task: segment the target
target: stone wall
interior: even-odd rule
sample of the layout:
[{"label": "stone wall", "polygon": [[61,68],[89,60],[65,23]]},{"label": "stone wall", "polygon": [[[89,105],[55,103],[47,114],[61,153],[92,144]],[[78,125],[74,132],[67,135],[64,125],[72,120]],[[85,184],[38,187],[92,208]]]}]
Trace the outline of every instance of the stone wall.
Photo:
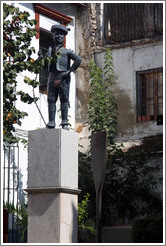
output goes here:
[{"label": "stone wall", "polygon": [[89,70],[88,72],[90,60],[94,58],[94,54],[96,49],[101,51],[105,50],[102,45],[102,9],[103,3],[89,3],[85,5],[87,6],[83,7],[77,6],[76,27],[76,31],[77,35],[76,42],[76,52],[82,57],[82,62],[77,72],[76,98],[76,120],[75,129],[79,134],[79,143],[83,146],[82,151],[87,150],[89,146],[89,142],[88,138],[89,134],[88,125],[88,118],[87,114],[88,108],[89,93],[90,85],[89,74]]},{"label": "stone wall", "polygon": [[89,144],[88,139],[89,132],[88,131],[87,123],[88,119],[87,114],[88,107],[89,93],[89,74],[88,69],[89,63],[92,58],[91,41],[90,20],[90,4],[87,4],[87,7],[82,7],[78,6],[77,8],[76,25],[76,31],[77,35],[76,42],[76,51],[80,56],[82,58],[82,62],[78,70],[77,71],[77,75],[76,96],[76,114],[75,129],[79,134],[79,143],[87,149]]},{"label": "stone wall", "polygon": [[99,3],[93,3],[85,5],[87,7],[83,7],[77,6],[76,27],[76,32],[77,36],[76,41],[76,52],[82,57],[82,62],[77,73],[77,77],[80,79],[77,82],[77,100],[76,105],[77,103],[76,116],[76,122],[79,123],[81,122],[84,123],[88,120],[87,117],[87,106],[89,94],[89,74],[88,70],[90,59],[94,58],[94,54],[96,50],[103,50],[102,41],[102,8],[103,4]]}]

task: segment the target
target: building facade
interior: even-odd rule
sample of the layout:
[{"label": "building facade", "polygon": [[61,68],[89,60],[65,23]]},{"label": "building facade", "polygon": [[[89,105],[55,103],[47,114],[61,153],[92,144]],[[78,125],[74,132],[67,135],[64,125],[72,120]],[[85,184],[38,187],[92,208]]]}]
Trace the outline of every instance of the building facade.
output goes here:
[{"label": "building facade", "polygon": [[[102,69],[104,61],[104,55],[107,48],[110,48],[112,51],[116,81],[116,87],[115,92],[119,107],[119,111],[117,137],[117,141],[129,141],[129,139],[138,139],[150,135],[162,134],[163,130],[162,122],[163,108],[163,3],[111,3],[91,3],[88,10],[90,22],[85,29],[89,29],[90,49],[89,58],[93,57],[97,65]],[[88,119],[83,112],[79,114],[78,110],[76,121],[82,121],[84,126]],[[82,94],[80,93],[81,89],[78,82],[77,100],[80,104],[82,109],[86,111],[85,107],[81,101]]]},{"label": "building facade", "polygon": [[[163,130],[162,120],[163,114],[163,3],[89,3],[85,4],[73,3],[44,3],[40,4],[36,3],[12,3],[22,11],[28,11],[32,19],[36,18],[38,22],[37,26],[38,34],[33,40],[32,44],[38,53],[39,47],[45,53],[52,41],[52,36],[50,29],[53,24],[63,23],[68,26],[71,30],[66,37],[66,47],[73,50],[82,58],[82,62],[76,74],[72,74],[70,93],[70,106],[69,114],[72,127],[79,135],[80,143],[83,147],[82,151],[88,150],[89,145],[88,136],[89,136],[87,111],[88,107],[89,91],[90,87],[88,65],[93,57],[97,65],[102,68],[104,61],[103,57],[107,48],[112,50],[116,83],[115,93],[117,98],[119,109],[118,115],[117,142],[122,142],[127,146],[139,143],[145,137],[162,134]],[[17,104],[19,110],[23,108],[28,114],[21,126],[16,126],[17,135],[26,137],[29,130],[46,127],[35,105],[22,104],[18,99]],[[35,89],[35,95],[40,98],[38,105],[46,122],[48,121],[46,86],[48,73],[47,69],[43,69],[38,78],[40,82],[40,87]],[[21,145],[20,163],[27,162],[27,152]],[[18,81],[23,81],[25,76],[32,76],[34,75],[23,73],[18,76]],[[18,83],[18,89],[31,90],[23,83]],[[60,118],[57,114],[57,123],[60,124]],[[27,167],[25,163],[23,168],[25,173]],[[25,177],[23,187],[26,187],[26,179]],[[33,91],[28,91],[30,95]]]},{"label": "building facade", "polygon": [[[114,69],[116,81],[115,92],[119,107],[117,132],[116,141],[122,143],[125,149],[135,146],[140,145],[145,137],[151,137],[163,134],[163,77],[163,14],[164,2],[140,3],[63,3],[21,3],[11,3],[22,10],[29,12],[32,19],[36,18],[38,22],[36,26],[38,32],[37,36],[33,39],[32,44],[36,50],[35,59],[40,48],[45,53],[52,41],[51,26],[55,24],[63,24],[70,28],[70,32],[66,37],[65,46],[72,50],[82,58],[82,62],[76,74],[72,74],[70,92],[70,106],[69,113],[71,126],[73,130],[78,132],[80,145],[84,146],[80,150],[85,152],[89,147],[89,142],[88,138],[90,134],[88,127],[88,118],[87,114],[90,84],[88,66],[92,57],[101,69],[104,63],[104,55],[107,48],[111,48],[114,64]],[[17,185],[22,190],[27,187],[27,165],[28,159],[27,150],[20,142],[16,149],[5,149],[4,162],[14,166],[18,163],[12,161],[13,156],[16,156],[19,163],[19,176]],[[16,126],[16,135],[27,138],[28,131],[46,127],[36,106],[25,104],[18,100],[17,107],[22,110],[28,112],[28,117],[25,118],[21,126]],[[43,69],[37,79],[40,81],[40,86],[35,89],[35,96],[39,97],[38,106],[46,122],[48,121],[48,114],[46,88],[48,73],[47,69]],[[18,75],[18,89],[22,89],[33,96],[33,92],[23,82],[25,75],[35,79],[33,75],[26,72]],[[4,185],[5,200],[7,199],[12,202],[13,196],[9,197],[6,192],[9,184],[9,178],[8,174],[4,172],[6,178]],[[158,175],[162,176],[162,157],[158,157],[157,161],[161,163],[161,171]],[[57,127],[60,123],[59,112],[56,117]],[[13,189],[15,189],[15,182],[12,182]],[[160,193],[162,197],[162,189],[160,186]]]}]

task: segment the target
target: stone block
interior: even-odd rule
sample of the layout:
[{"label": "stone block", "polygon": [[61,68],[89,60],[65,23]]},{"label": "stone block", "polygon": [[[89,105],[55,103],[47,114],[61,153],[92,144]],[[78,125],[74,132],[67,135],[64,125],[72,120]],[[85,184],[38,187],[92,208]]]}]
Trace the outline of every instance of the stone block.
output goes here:
[{"label": "stone block", "polygon": [[29,193],[28,196],[28,243],[77,243],[77,195],[64,193]]},{"label": "stone block", "polygon": [[38,129],[40,130],[29,131],[28,136],[29,141],[28,158],[28,188],[33,188],[56,187],[64,187],[72,189],[78,189],[78,133],[61,129]]}]

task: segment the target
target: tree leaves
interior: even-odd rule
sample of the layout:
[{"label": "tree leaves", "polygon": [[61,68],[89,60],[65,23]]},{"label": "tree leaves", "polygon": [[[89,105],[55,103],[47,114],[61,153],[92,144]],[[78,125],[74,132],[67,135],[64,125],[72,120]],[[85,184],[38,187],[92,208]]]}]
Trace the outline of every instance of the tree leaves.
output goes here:
[{"label": "tree leaves", "polygon": [[92,60],[90,63],[90,88],[91,88],[89,100],[89,108],[88,113],[90,121],[90,130],[92,130],[92,132],[96,132],[106,130],[108,133],[108,144],[109,146],[114,145],[113,139],[115,135],[117,122],[117,104],[115,96],[113,92],[113,88],[115,81],[112,55],[110,50],[107,50],[104,57],[104,67],[103,72]]},{"label": "tree leaves", "polygon": [[35,102],[39,99],[37,98],[31,97],[29,94],[22,91],[20,91],[16,93],[21,96],[21,101],[25,103],[32,104],[30,103]]},{"label": "tree leaves", "polygon": [[[14,134],[15,129],[14,124],[19,124],[24,117],[28,115],[25,111],[16,110],[15,103],[19,94],[22,102],[30,104],[39,100],[35,97],[31,97],[28,93],[21,91],[17,92],[17,77],[19,73],[26,70],[34,73],[38,74],[42,67],[45,61],[39,61],[39,59],[34,60],[32,56],[35,52],[35,48],[31,46],[31,42],[32,38],[36,35],[37,31],[33,26],[37,23],[36,20],[29,19],[29,13],[25,11],[23,12],[11,5],[4,3],[3,6],[3,57],[3,65],[4,63],[3,72],[3,129],[4,141],[9,143],[13,143],[18,141]],[[32,91],[40,84],[35,80],[25,77],[24,81],[27,85],[32,87]],[[12,118],[7,116],[12,115]]]},{"label": "tree leaves", "polygon": [[39,84],[39,82],[35,80],[30,79],[29,77],[25,77],[24,82],[29,85],[32,85],[33,88],[36,88]]}]

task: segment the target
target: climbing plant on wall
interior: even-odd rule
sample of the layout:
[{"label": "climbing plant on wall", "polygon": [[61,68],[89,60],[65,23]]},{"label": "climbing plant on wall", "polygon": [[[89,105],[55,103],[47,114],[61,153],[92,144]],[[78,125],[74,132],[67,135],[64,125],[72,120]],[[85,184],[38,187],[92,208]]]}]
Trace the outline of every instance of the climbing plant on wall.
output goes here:
[{"label": "climbing plant on wall", "polygon": [[108,146],[114,145],[114,140],[116,130],[117,120],[117,107],[118,109],[116,98],[114,93],[113,92],[115,81],[113,61],[112,54],[110,50],[108,49],[105,54],[104,57],[104,65],[103,69],[99,68],[92,59],[90,63],[90,94],[88,115],[89,117],[89,127],[92,132],[97,132],[101,131],[106,130],[108,135]]},{"label": "climbing plant on wall", "polygon": [[[137,216],[162,216],[162,202],[160,197],[156,193],[159,185],[162,181],[161,177],[156,176],[156,172],[159,172],[161,165],[161,161],[158,157],[158,152],[162,152],[162,136],[156,136],[149,140],[144,139],[143,143],[139,146],[134,147],[125,152],[122,150],[121,146],[117,146],[115,139],[117,120],[117,104],[115,96],[113,92],[114,82],[113,61],[111,51],[108,50],[105,54],[104,59],[104,68],[101,69],[92,61],[90,65],[90,74],[91,82],[90,87],[89,112],[89,126],[92,133],[95,132],[106,130],[108,134],[108,155],[105,179],[105,183],[103,189],[103,210],[102,221],[104,226],[115,224],[132,222]],[[79,197],[80,201],[88,192],[90,195],[88,206],[88,215],[91,219],[95,219],[95,190],[93,182],[91,166],[91,154],[90,151],[87,153],[79,153],[79,187],[82,191]],[[157,161],[153,162],[153,158],[157,158]]]}]

